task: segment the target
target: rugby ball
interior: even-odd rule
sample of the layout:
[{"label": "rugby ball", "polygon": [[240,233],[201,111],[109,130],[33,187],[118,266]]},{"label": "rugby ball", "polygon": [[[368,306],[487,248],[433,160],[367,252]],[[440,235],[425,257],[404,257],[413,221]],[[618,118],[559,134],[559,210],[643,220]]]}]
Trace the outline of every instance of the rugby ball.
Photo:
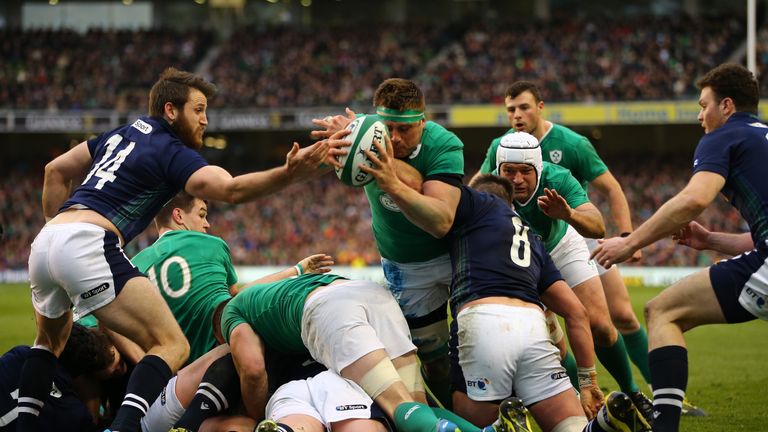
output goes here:
[{"label": "rugby ball", "polygon": [[363,151],[369,150],[375,154],[379,154],[373,143],[375,139],[380,142],[382,146],[386,146],[385,137],[388,133],[387,127],[379,120],[377,116],[364,115],[355,119],[345,128],[352,132],[344,138],[352,143],[348,148],[347,146],[348,154],[336,157],[341,166],[341,168],[336,168],[336,174],[341,181],[349,186],[358,187],[362,187],[374,180],[373,176],[361,170],[359,165],[363,164],[370,167],[372,163]]}]

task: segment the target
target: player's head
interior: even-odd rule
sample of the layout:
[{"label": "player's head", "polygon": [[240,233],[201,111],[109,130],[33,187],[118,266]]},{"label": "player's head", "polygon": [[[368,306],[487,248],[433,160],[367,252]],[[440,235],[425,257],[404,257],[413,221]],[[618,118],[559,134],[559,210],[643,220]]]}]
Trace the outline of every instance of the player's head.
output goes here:
[{"label": "player's head", "polygon": [[373,99],[373,104],[379,117],[388,127],[395,157],[401,159],[410,156],[420,143],[425,123],[425,99],[423,93],[413,81],[397,78],[391,78],[382,82],[376,90]]},{"label": "player's head", "polygon": [[505,93],[505,104],[510,125],[518,131],[526,132],[535,136],[538,136],[537,132],[543,122],[541,117],[544,106],[539,90],[534,83],[527,81],[517,81],[508,87]]},{"label": "player's head", "polygon": [[208,210],[206,201],[195,197],[184,191],[181,191],[173,198],[160,210],[155,218],[155,221],[158,231],[162,233],[167,230],[185,230],[206,233],[210,225],[207,220],[207,214]]},{"label": "player's head", "polygon": [[495,173],[505,177],[511,181],[514,187],[514,199],[525,205],[531,200],[538,188],[543,171],[543,166],[541,150],[538,140],[533,136],[525,132],[514,132],[503,137],[497,149],[496,156],[496,168]]},{"label": "player's head", "polygon": [[74,322],[70,336],[58,360],[73,378],[84,375],[89,375],[99,379],[105,379],[126,374],[127,368],[119,352],[106,334],[99,329],[89,328]]},{"label": "player's head", "polygon": [[700,110],[698,118],[706,134],[722,126],[733,112],[745,112],[753,114],[757,114],[759,99],[759,86],[753,74],[746,68],[737,64],[727,63],[718,66],[711,70],[696,82],[701,91],[699,100]]},{"label": "player's head", "polygon": [[206,112],[208,98],[212,97],[216,91],[216,86],[197,75],[172,68],[167,68],[152,87],[149,94],[149,115],[153,117],[164,118],[176,133],[187,146],[198,149],[202,146],[202,137],[208,122]]},{"label": "player's head", "polygon": [[508,204],[513,206],[514,194],[514,187],[511,181],[505,177],[491,174],[481,174],[470,181],[469,186],[479,191],[495,195],[500,198]]}]

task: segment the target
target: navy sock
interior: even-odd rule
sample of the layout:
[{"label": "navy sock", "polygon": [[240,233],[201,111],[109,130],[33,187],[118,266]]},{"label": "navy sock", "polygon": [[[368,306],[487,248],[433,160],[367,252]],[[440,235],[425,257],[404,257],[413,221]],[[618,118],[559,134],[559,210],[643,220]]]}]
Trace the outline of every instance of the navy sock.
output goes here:
[{"label": "navy sock", "polygon": [[172,371],[166,362],[160,357],[153,355],[146,355],[135,367],[128,382],[124,399],[110,428],[112,431],[127,432],[140,432],[140,419],[147,413],[151,403],[153,403],[172,376]]},{"label": "navy sock", "polygon": [[32,347],[22,369],[19,384],[18,407],[17,430],[21,432],[33,432],[39,429],[38,416],[48,395],[50,394],[57,364],[57,359],[54,354],[45,349]]},{"label": "navy sock", "polygon": [[688,371],[687,351],[684,347],[673,345],[654,349],[649,354],[649,362],[652,379],[654,411],[655,418],[653,426],[654,432],[678,432],[683,399],[687,385]]},{"label": "navy sock", "polygon": [[182,427],[192,431],[199,429],[200,425],[208,418],[216,415],[227,409],[234,403],[240,400],[240,381],[231,354],[227,354],[213,362],[206,371],[193,398],[183,416],[176,422],[175,427]]}]

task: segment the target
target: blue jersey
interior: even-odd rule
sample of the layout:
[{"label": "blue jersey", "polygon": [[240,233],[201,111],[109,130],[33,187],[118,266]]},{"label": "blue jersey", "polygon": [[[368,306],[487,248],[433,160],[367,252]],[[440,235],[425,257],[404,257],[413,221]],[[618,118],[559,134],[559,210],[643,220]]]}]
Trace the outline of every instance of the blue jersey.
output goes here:
[{"label": "blue jersey", "polygon": [[183,189],[190,176],[208,163],[196,151],[186,146],[163,119],[142,117],[130,125],[126,125],[92,139],[87,143],[93,162],[91,169],[84,181],[64,204],[59,211],[71,208],[92,209],[111,221],[121,233],[126,243],[145,229],[163,205]]},{"label": "blue jersey", "polygon": [[461,197],[452,228],[449,233],[451,258],[454,271],[451,284],[451,309],[455,314],[467,302],[486,297],[499,296],[516,298],[541,306],[540,294],[562,277],[542,243],[509,205],[496,196],[462,186]]},{"label": "blue jersey", "polygon": [[[70,375],[58,364],[52,387],[39,416],[40,430],[49,431],[77,432],[94,431],[96,427],[83,402],[78,398],[73,389]],[[27,346],[17,346],[5,353],[0,359],[0,432],[10,432],[16,430],[18,386],[22,368],[31,348]]]},{"label": "blue jersey", "polygon": [[725,184],[721,192],[730,203],[737,209],[748,224],[752,238],[756,245],[763,243],[768,239],[768,182],[765,177],[766,165],[768,161],[768,127],[750,114],[738,112],[730,117],[724,125],[702,137],[695,151],[693,172],[707,171],[717,173],[725,178]]}]

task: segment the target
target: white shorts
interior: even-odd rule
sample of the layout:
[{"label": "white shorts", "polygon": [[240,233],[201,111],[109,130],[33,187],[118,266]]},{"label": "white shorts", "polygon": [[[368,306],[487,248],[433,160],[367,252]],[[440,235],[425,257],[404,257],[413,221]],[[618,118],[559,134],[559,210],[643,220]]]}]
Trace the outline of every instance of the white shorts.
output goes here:
[{"label": "white shorts", "polygon": [[561,273],[566,283],[572,288],[594,277],[599,276],[595,261],[589,259],[590,253],[584,238],[572,227],[569,225],[564,236],[553,249],[550,254],[555,265]]},{"label": "white shorts", "polygon": [[86,223],[45,225],[32,243],[29,261],[29,274],[31,285],[33,307],[37,312],[49,318],[59,318],[74,305],[82,317],[113,301],[128,280],[134,277],[143,276],[124,254],[117,235],[98,226]]},{"label": "white shorts", "polygon": [[173,376],[170,380],[159,396],[150,407],[147,413],[141,420],[142,432],[150,432],[167,431],[171,429],[184,413],[185,409],[181,404],[178,399],[175,392],[177,376]]},{"label": "white shorts", "polygon": [[[597,239],[584,238],[588,248],[590,255],[592,252],[599,244]],[[603,276],[608,270],[597,262],[593,260],[591,260],[595,263],[599,276]]]},{"label": "white shorts", "polygon": [[267,418],[277,421],[289,415],[301,414],[313,417],[322,423],[330,430],[331,423],[351,419],[370,419],[372,400],[358,385],[351,381],[343,378],[331,371],[324,371],[317,375],[303,380],[292,381],[280,386],[268,401],[265,412]]},{"label": "white shorts", "polygon": [[411,341],[407,324],[397,304],[388,290],[371,281],[355,280],[322,287],[315,291],[305,304],[302,319],[301,334],[302,340],[313,358],[330,369],[338,373],[353,362],[374,350],[385,349],[390,358],[395,358],[417,349]]},{"label": "white shorts", "polygon": [[405,317],[409,319],[423,317],[444,306],[449,299],[452,270],[450,256],[446,254],[425,262],[407,263],[400,263],[382,258],[382,266],[387,286],[398,303]]},{"label": "white shorts", "polygon": [[493,304],[479,304],[462,309],[457,316],[459,364],[466,384],[466,392],[469,398],[476,401],[497,401],[514,394],[523,400],[525,405],[530,405],[573,388],[565,371],[560,363],[559,352],[551,343],[544,313],[540,310],[524,307]]}]

